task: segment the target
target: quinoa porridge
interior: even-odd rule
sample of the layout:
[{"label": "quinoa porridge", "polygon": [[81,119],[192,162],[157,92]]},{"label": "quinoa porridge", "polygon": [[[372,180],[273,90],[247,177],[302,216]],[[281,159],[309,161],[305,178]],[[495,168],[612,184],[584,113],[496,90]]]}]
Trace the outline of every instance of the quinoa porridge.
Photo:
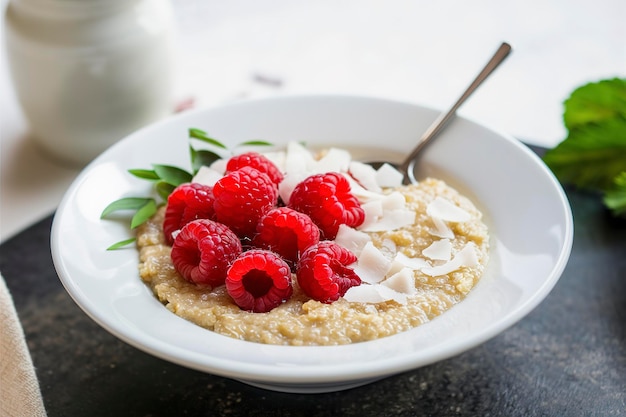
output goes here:
[{"label": "quinoa porridge", "polygon": [[[289,345],[338,345],[373,340],[411,329],[435,318],[463,299],[480,279],[488,260],[489,236],[480,212],[471,201],[440,180],[428,178],[416,185],[404,186],[385,190],[384,194],[403,195],[407,209],[415,214],[414,222],[392,230],[370,228],[360,232],[358,236],[365,234],[371,243],[369,249],[359,248],[392,259],[387,268],[392,270],[383,280],[366,282],[352,288],[335,302],[324,303],[310,299],[300,290],[294,275],[293,282],[293,295],[285,302],[267,313],[255,313],[241,310],[228,295],[224,285],[213,288],[188,282],[175,269],[170,256],[171,248],[166,242],[163,231],[164,208],[160,208],[156,215],[138,228],[137,245],[140,253],[139,268],[141,278],[168,309],[179,316],[205,328],[230,337],[259,343]],[[461,219],[443,219],[436,213],[450,209],[445,205],[457,207],[463,215]],[[376,299],[388,292],[393,293],[391,297]],[[368,290],[367,295],[359,294],[362,290]],[[392,280],[401,284],[391,285]],[[340,240],[341,231],[335,239]],[[444,201],[444,207],[437,209]]]}]

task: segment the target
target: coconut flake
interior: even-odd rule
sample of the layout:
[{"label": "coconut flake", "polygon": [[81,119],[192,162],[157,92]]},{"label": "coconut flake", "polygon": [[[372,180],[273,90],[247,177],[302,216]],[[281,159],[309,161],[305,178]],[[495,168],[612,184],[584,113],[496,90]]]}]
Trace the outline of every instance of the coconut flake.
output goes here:
[{"label": "coconut flake", "polygon": [[285,173],[286,151],[268,151],[261,154],[271,161],[281,172]]},{"label": "coconut flake", "polygon": [[479,265],[475,244],[469,242],[458,252],[454,256],[451,260],[441,265],[431,267],[423,268],[422,272],[430,276],[437,276],[446,275],[463,267],[473,267]]},{"label": "coconut flake", "polygon": [[376,304],[392,300],[404,305],[407,303],[407,296],[383,285],[377,284],[369,285],[371,284],[360,284],[362,285],[352,287],[347,290],[343,297],[346,301],[371,304]]},{"label": "coconut flake", "polygon": [[392,289],[397,292],[409,295],[413,295],[416,291],[414,273],[412,269],[404,267],[398,272],[392,275],[381,283],[381,285],[386,286]]},{"label": "coconut flake", "polygon": [[214,170],[223,175],[225,174],[228,161],[227,159],[216,159],[210,166],[210,168]]},{"label": "coconut flake", "polygon": [[385,162],[376,172],[376,180],[379,186],[383,188],[392,187],[396,187],[401,186],[404,178],[403,174],[391,165]]},{"label": "coconut flake", "polygon": [[354,270],[356,274],[360,277],[362,281],[369,283],[377,283],[383,280],[391,267],[392,262],[384,256],[384,254],[374,246],[371,241],[366,243],[361,252]]},{"label": "coconut flake", "polygon": [[397,210],[406,208],[406,198],[402,193],[395,191],[384,196],[382,200],[383,208],[386,210]]},{"label": "coconut flake", "polygon": [[357,230],[342,223],[339,227],[337,234],[334,241],[341,246],[349,250],[357,256],[359,256],[367,243],[371,241],[371,237],[367,234],[363,232]]},{"label": "coconut flake", "polygon": [[309,150],[299,143],[292,141],[287,144],[284,166],[286,176],[295,174],[307,176],[311,168],[314,164],[315,160]]},{"label": "coconut flake", "polygon": [[194,176],[191,181],[197,183],[209,186],[213,186],[217,181],[223,177],[222,173],[210,167],[206,166],[201,166],[200,168]]},{"label": "coconut flake", "polygon": [[384,194],[377,192],[371,191],[366,189],[348,173],[344,173],[344,177],[349,181],[351,194],[355,196],[358,200],[360,204],[364,204],[370,201],[375,201],[384,198]]},{"label": "coconut flake", "polygon": [[433,201],[428,204],[427,209],[427,214],[434,218],[437,218],[445,221],[454,222],[464,222],[470,220],[471,217],[469,213],[456,205],[449,200],[438,195]]},{"label": "coconut flake", "polygon": [[434,229],[432,228],[428,231],[431,235],[443,238],[454,239],[454,234],[446,222],[437,217],[431,217],[432,221],[433,221]]},{"label": "coconut flake", "polygon": [[428,247],[423,250],[422,254],[427,257],[434,260],[441,260],[446,261],[450,260],[451,256],[452,248],[452,244],[450,240],[446,238],[435,241]]},{"label": "coconut flake", "polygon": [[365,217],[363,223],[359,226],[361,230],[362,229],[366,229],[369,224],[374,224],[383,217],[384,213],[382,202],[379,200],[373,200],[365,203],[361,204],[361,208],[363,209]]},{"label": "coconut flake", "polygon": [[402,305],[407,305],[407,295],[396,291],[386,286],[380,284],[375,286],[376,291],[380,294],[382,298],[386,301],[392,300]]},{"label": "coconut flake", "polygon": [[376,177],[376,170],[370,165],[357,161],[352,161],[349,165],[349,172],[352,177],[361,185],[366,189],[378,193],[382,192],[382,188],[378,185]]},{"label": "coconut flake", "polygon": [[374,219],[368,219],[368,222],[364,222],[358,229],[367,232],[392,231],[414,224],[416,216],[416,212],[406,209],[399,209],[397,210],[393,210],[383,211],[383,215]]},{"label": "coconut flake", "polygon": [[380,249],[389,259],[393,259],[394,258],[396,253],[397,253],[397,245],[392,239],[386,238],[382,240]]},{"label": "coconut flake", "polygon": [[348,172],[351,159],[351,155],[347,150],[335,148],[329,148],[323,156],[319,160],[315,161],[311,167],[314,173],[322,173],[333,172],[346,173]]},{"label": "coconut flake", "polygon": [[391,231],[414,224],[416,216],[415,212],[406,208],[406,199],[400,192],[393,192],[389,194],[376,194],[368,198],[361,202],[361,206],[365,212],[365,221],[359,226],[359,230],[368,232]]},{"label": "coconut flake", "polygon": [[351,302],[374,304],[379,303],[386,301],[386,299],[377,290],[375,285],[361,284],[361,285],[350,287],[346,292],[343,297],[346,301]]},{"label": "coconut flake", "polygon": [[397,252],[395,257],[392,262],[392,266],[388,272],[388,274],[394,274],[400,271],[405,268],[408,268],[412,270],[420,270],[423,268],[431,266],[428,261],[422,258],[411,258],[407,256],[401,252]]}]

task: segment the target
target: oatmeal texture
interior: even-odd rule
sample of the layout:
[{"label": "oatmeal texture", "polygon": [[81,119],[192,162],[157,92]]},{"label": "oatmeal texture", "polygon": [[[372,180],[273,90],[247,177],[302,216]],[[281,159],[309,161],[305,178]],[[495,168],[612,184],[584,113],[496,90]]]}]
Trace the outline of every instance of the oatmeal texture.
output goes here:
[{"label": "oatmeal texture", "polygon": [[398,188],[406,198],[408,207],[416,212],[415,224],[394,231],[370,233],[375,246],[381,248],[388,247],[389,239],[395,243],[397,250],[409,257],[424,257],[421,252],[439,238],[431,233],[435,226],[426,211],[427,204],[442,195],[472,215],[467,222],[448,224],[456,236],[452,240],[453,254],[470,242],[474,242],[479,265],[472,267],[463,267],[447,275],[429,276],[419,271],[414,272],[417,293],[408,297],[406,305],[391,301],[375,304],[348,302],[341,298],[330,305],[308,299],[298,287],[294,274],[294,294],[287,302],[267,313],[254,313],[243,311],[231,300],[223,286],[215,288],[197,286],[184,280],[175,270],[170,259],[170,248],[165,242],[162,227],[164,208],[138,230],[137,243],[140,254],[139,272],[142,280],[151,287],[156,296],[170,311],[200,326],[230,337],[259,343],[289,345],[337,345],[373,340],[405,331],[431,320],[462,300],[480,279],[488,259],[488,231],[477,208],[466,198],[440,180],[426,179],[417,184]]}]

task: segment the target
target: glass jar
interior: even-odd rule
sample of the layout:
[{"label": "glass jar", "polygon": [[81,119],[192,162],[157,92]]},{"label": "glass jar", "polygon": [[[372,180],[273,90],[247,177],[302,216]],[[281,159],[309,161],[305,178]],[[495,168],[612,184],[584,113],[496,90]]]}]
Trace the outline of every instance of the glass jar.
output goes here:
[{"label": "glass jar", "polygon": [[172,110],[172,9],[167,0],[10,0],[5,15],[5,35],[8,63],[18,99],[29,124],[33,138],[48,153],[65,161],[83,165],[120,139],[135,130],[169,114]]}]

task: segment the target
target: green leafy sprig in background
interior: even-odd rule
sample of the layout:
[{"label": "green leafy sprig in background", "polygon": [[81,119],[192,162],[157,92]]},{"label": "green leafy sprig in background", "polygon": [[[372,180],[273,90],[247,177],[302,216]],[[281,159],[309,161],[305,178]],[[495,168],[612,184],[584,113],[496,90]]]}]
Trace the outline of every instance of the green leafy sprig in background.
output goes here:
[{"label": "green leafy sprig in background", "polygon": [[573,185],[581,189],[598,191],[602,194],[604,203],[615,216],[626,216],[626,79],[613,78],[584,85],[574,90],[565,102],[563,119],[568,135],[559,145],[545,153],[543,160],[562,183]]},{"label": "green leafy sprig in background", "polygon": [[[191,167],[191,172],[179,167],[169,165],[153,164],[151,169],[129,169],[128,172],[138,178],[153,182],[155,190],[162,202],[158,203],[155,198],[147,197],[125,197],[112,202],[101,213],[101,219],[107,218],[120,211],[134,211],[129,228],[134,229],[144,223],[156,213],[159,206],[165,202],[170,194],[178,185],[189,182],[202,166],[208,166],[217,160],[234,154],[225,145],[210,136],[202,130],[195,128],[189,128],[189,143]],[[235,148],[246,146],[270,146],[270,143],[262,140],[253,140],[240,143]],[[135,242],[136,238],[129,238],[111,245],[107,249],[112,250],[121,248]],[[209,149],[193,147],[193,139],[209,145]]]}]

